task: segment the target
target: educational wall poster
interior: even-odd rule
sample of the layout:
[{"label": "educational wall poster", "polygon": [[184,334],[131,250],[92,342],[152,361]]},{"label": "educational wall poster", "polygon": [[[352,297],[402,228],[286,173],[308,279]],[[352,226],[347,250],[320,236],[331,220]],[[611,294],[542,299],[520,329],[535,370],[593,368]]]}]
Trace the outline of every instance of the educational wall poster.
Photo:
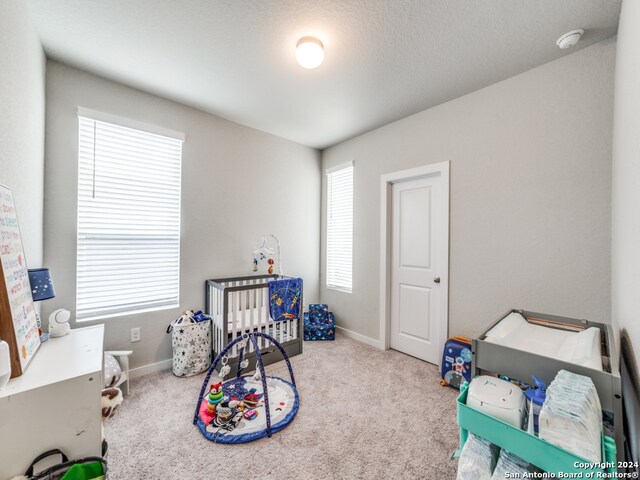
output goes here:
[{"label": "educational wall poster", "polygon": [[0,185],[0,338],[9,344],[11,360],[12,378],[22,374],[40,345],[40,341],[35,312],[30,286],[27,266],[12,191],[7,187]]}]

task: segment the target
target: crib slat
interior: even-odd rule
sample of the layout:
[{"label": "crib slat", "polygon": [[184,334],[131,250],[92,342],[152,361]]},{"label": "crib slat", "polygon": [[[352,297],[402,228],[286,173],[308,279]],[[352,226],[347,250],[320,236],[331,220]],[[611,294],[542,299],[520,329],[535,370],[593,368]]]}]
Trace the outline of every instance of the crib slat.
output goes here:
[{"label": "crib slat", "polygon": [[213,339],[212,337],[213,347],[214,351],[218,351],[219,345],[218,341],[219,335],[219,331],[222,327],[220,310],[221,306],[220,299],[220,290],[216,288],[214,293],[214,297],[216,300],[216,307],[214,311],[215,315],[214,319],[214,328],[212,333]]},{"label": "crib slat", "polygon": [[224,338],[224,322],[227,322],[227,318],[225,318],[225,311],[224,306],[225,302],[224,295],[224,290],[218,290],[219,310],[219,314],[220,322],[218,334],[218,354],[222,350],[224,341],[223,336]]},{"label": "crib slat", "polygon": [[[226,342],[234,340],[236,336],[237,326],[237,292],[230,292],[229,294],[230,298],[229,302],[230,316],[229,331],[232,337]],[[237,350],[235,345],[231,351],[231,356],[235,356]]]},{"label": "crib slat", "polygon": [[256,291],[257,290],[253,289],[249,291],[249,295],[250,327],[250,331],[253,332],[255,331],[256,323],[256,315],[257,313],[255,307],[255,299]]},{"label": "crib slat", "polygon": [[214,352],[217,347],[217,339],[216,335],[218,330],[217,328],[218,308],[218,289],[214,289],[210,286],[208,286],[209,292],[210,297],[212,302],[210,312],[212,318],[211,341],[211,347]]},{"label": "crib slat", "polygon": [[[298,320],[297,318],[293,320],[292,321],[292,326],[291,330],[292,334],[290,340],[297,339],[297,332]],[[302,315],[302,306],[301,304],[300,311],[300,315]],[[301,301],[301,300],[302,299],[298,300]]]},{"label": "crib slat", "polygon": [[227,292],[225,296],[226,296],[225,300],[227,304],[226,309],[227,314],[225,320],[227,323],[227,331],[228,335],[222,340],[225,344],[229,342],[229,334],[232,334],[233,324],[233,299],[232,292]]},{"label": "crib slat", "polygon": [[[258,315],[258,323],[261,329],[264,325],[264,316],[263,312],[265,303],[264,304],[265,295],[264,291],[265,289],[261,287],[258,291],[258,311],[256,312]],[[264,337],[260,337],[258,346],[263,349],[266,343]],[[265,329],[265,333],[268,333]]]},{"label": "crib slat", "polygon": [[[255,291],[255,316],[256,328],[258,332],[262,332],[261,316],[262,294],[262,290],[259,286],[260,283],[259,280],[256,280],[257,287]],[[259,348],[261,349],[263,344],[263,337],[257,337],[256,340]]]},{"label": "crib slat", "polygon": [[247,330],[248,319],[247,316],[248,312],[247,311],[247,290],[243,290],[239,292],[238,291],[240,300],[240,309],[239,314],[241,321],[238,336],[242,336]]},{"label": "crib slat", "polygon": [[[243,311],[242,297],[241,293],[244,293],[239,291],[235,292],[237,309],[236,312],[236,323],[234,339],[241,335],[243,330],[243,315],[244,309]],[[236,357],[239,351],[236,347],[235,352]],[[240,284],[240,282],[237,283]]]},{"label": "crib slat", "polygon": [[[269,314],[269,293],[268,288],[264,287],[262,290],[263,305],[261,311],[261,321],[265,328],[266,333],[269,334],[270,319]],[[269,341],[263,338],[263,348],[269,344]]]},{"label": "crib slat", "polygon": [[221,337],[220,331],[223,327],[222,322],[224,321],[223,316],[220,310],[222,306],[220,300],[220,296],[221,290],[216,289],[215,295],[216,301],[216,308],[214,311],[216,315],[215,319],[214,340],[214,351],[219,353],[220,335]]}]

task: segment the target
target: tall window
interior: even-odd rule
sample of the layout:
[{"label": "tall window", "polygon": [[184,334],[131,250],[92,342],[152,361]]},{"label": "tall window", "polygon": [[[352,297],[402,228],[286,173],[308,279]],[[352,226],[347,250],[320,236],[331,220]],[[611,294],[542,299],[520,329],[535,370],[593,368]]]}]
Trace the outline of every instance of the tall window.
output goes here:
[{"label": "tall window", "polygon": [[87,320],[175,307],[179,304],[180,210],[182,140],[179,135],[167,136],[127,127],[90,117],[79,111],[79,160],[77,246],[77,278],[76,307],[78,320]]},{"label": "tall window", "polygon": [[327,170],[327,255],[326,284],[328,288],[350,292],[352,288],[352,257],[353,235],[353,165]]}]

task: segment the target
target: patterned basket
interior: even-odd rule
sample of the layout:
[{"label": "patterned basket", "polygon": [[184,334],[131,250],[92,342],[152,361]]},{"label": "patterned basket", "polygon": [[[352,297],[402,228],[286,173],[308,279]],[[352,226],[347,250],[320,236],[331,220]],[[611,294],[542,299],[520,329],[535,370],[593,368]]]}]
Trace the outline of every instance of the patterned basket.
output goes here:
[{"label": "patterned basket", "polygon": [[167,329],[167,333],[172,333],[172,339],[173,359],[172,370],[175,375],[179,377],[185,377],[199,374],[207,370],[211,364],[211,319],[209,318],[199,321],[195,320],[193,316],[186,313],[186,314],[172,322]]}]

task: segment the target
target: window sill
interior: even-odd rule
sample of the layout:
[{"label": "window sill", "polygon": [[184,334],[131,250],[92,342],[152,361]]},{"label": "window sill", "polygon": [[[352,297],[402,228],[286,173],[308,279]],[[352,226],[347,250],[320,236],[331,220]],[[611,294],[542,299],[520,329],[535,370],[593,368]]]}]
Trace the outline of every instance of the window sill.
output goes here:
[{"label": "window sill", "polygon": [[341,287],[326,285],[326,287],[327,289],[344,293],[352,293],[352,289],[344,288],[346,287]]}]

